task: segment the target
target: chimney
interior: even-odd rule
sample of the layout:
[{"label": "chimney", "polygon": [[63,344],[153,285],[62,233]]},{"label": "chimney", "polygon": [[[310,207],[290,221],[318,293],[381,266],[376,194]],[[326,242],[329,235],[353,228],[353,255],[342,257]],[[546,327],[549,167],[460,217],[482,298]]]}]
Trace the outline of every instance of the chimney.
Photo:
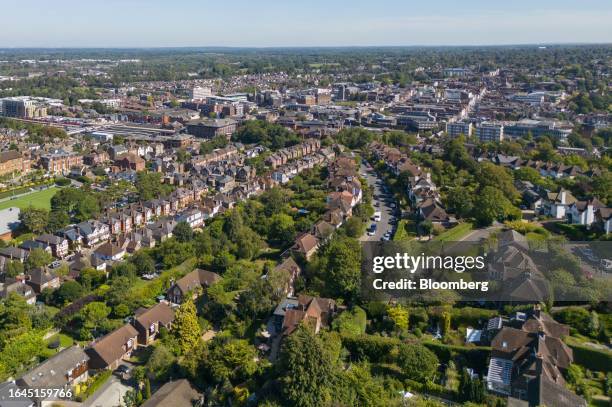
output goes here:
[{"label": "chimney", "polygon": [[563,188],[560,192],[559,196],[561,204],[566,204],[566,194],[567,194],[565,190]]}]

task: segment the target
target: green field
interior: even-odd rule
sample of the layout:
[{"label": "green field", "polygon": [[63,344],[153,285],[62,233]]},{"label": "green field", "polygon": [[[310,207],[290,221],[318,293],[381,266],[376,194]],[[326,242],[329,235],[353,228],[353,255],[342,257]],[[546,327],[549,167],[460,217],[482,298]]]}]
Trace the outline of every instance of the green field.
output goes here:
[{"label": "green field", "polygon": [[52,187],[45,190],[32,193],[11,200],[11,199],[0,202],[0,210],[12,207],[17,207],[21,209],[27,208],[31,206],[33,207],[40,208],[50,209],[50,203],[51,199],[58,189],[58,187]]}]

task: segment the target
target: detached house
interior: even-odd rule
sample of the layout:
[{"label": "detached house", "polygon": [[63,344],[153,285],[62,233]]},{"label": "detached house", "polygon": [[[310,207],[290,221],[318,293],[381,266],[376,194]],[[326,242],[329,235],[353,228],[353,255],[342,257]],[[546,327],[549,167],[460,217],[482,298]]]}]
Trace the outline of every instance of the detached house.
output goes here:
[{"label": "detached house", "polygon": [[104,336],[86,351],[91,360],[89,364],[92,369],[108,369],[112,370],[118,367],[122,360],[131,356],[132,351],[137,348],[138,331],[131,324],[127,324]]},{"label": "detached house", "polygon": [[145,346],[153,342],[159,333],[162,327],[170,330],[174,317],[174,312],[168,304],[162,302],[148,309],[142,308],[136,311],[135,315],[134,326],[138,332],[138,343]]},{"label": "detached house", "polygon": [[312,234],[308,233],[304,233],[297,237],[294,245],[292,248],[292,250],[304,256],[307,261],[315,254],[319,246],[319,240]]},{"label": "detached house", "polygon": [[334,300],[326,298],[314,297],[303,295],[299,295],[296,302],[289,308],[284,311],[282,330],[283,335],[289,335],[303,322],[311,325],[314,329],[315,333],[318,333],[321,327],[326,326],[330,323],[332,317],[336,311],[336,304]]},{"label": "detached house", "polygon": [[27,282],[38,295],[46,288],[54,289],[59,288],[61,284],[59,276],[49,271],[45,268],[36,268],[30,272]]},{"label": "detached house", "polygon": [[167,297],[169,301],[178,304],[182,303],[188,294],[191,293],[193,299],[195,299],[200,289],[209,287],[222,278],[218,274],[208,271],[200,269],[195,269],[171,285],[167,292]]},{"label": "detached house", "polygon": [[556,322],[549,315],[542,313],[537,306],[519,328],[503,327],[491,342],[492,351],[486,379],[488,390],[503,396],[508,396],[509,405],[537,406],[572,407],[587,406],[586,401],[567,389],[563,374],[573,361],[573,351],[562,341],[563,337],[569,334],[569,327]]},{"label": "detached house", "polygon": [[31,389],[48,388],[69,390],[74,386],[88,379],[89,357],[81,347],[76,345],[65,349],[54,355],[26,373],[20,378],[16,380],[16,384],[23,389]]}]

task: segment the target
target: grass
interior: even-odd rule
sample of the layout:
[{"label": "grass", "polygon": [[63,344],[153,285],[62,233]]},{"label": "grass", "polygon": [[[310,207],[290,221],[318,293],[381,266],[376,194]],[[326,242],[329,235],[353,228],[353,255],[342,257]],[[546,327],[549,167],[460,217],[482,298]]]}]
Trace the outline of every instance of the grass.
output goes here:
[{"label": "grass", "polygon": [[60,348],[67,348],[73,345],[74,340],[71,337],[67,335],[62,333],[59,333],[54,335],[47,339],[47,344],[49,345],[58,340],[60,344]]},{"label": "grass", "polygon": [[432,240],[436,241],[447,242],[458,241],[465,236],[473,229],[473,225],[468,222],[464,222],[466,223],[461,223],[454,227],[449,229],[437,236]]},{"label": "grass", "polygon": [[0,210],[6,209],[12,207],[16,207],[22,209],[27,208],[31,206],[37,208],[50,209],[50,202],[52,197],[54,196],[58,189],[58,187],[52,187],[43,191],[34,192],[24,196],[19,197],[15,199],[11,199],[1,202],[0,203]]}]

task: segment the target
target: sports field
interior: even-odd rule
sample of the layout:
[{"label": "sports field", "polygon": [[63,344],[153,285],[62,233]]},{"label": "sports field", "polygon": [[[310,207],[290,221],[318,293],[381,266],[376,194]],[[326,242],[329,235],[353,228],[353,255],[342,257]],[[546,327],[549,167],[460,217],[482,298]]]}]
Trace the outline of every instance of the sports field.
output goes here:
[{"label": "sports field", "polygon": [[27,194],[28,195],[21,196],[15,199],[10,199],[0,202],[0,210],[5,209],[11,207],[17,207],[21,209],[26,208],[30,206],[38,208],[50,209],[50,201],[53,196],[57,192],[58,188],[54,186],[50,188],[43,191],[39,191]]}]

